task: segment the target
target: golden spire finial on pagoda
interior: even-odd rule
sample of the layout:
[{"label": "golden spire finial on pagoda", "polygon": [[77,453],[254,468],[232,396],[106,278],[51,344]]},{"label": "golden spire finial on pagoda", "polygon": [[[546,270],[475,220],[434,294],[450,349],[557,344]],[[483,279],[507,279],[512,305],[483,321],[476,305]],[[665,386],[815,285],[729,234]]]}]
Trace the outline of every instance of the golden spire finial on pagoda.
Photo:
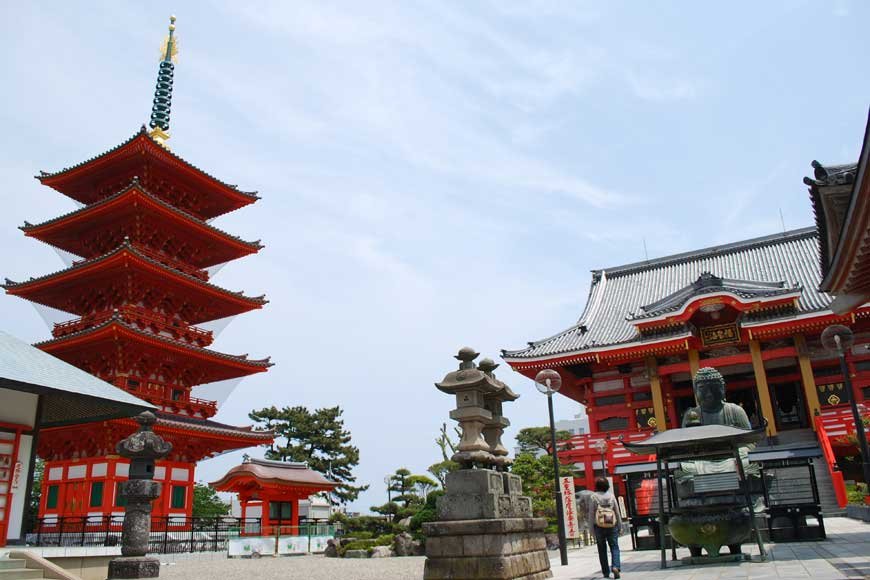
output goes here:
[{"label": "golden spire finial on pagoda", "polygon": [[174,33],[176,18],[173,14],[170,18],[169,32],[162,45],[158,76],[155,92],[150,123],[151,130],[148,134],[163,146],[167,146],[165,141],[169,139],[169,126],[174,69],[174,63],[177,62],[178,43]]},{"label": "golden spire finial on pagoda", "polygon": [[177,64],[178,46],[178,39],[174,36],[176,16],[171,14],[170,19],[170,24],[168,27],[169,34],[164,39],[161,49],[161,61],[167,61]]}]

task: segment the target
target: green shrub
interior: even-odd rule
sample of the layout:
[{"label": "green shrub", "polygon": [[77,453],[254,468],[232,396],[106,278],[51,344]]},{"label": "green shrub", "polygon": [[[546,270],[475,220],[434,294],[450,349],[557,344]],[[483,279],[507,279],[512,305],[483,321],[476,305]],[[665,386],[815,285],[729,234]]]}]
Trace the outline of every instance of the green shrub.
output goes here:
[{"label": "green shrub", "polygon": [[363,540],[355,540],[343,546],[339,550],[339,555],[343,558],[348,550],[365,550],[371,553],[371,549],[376,545],[376,540],[370,539]]},{"label": "green shrub", "polygon": [[373,532],[364,530],[356,530],[350,532],[346,534],[346,537],[361,540],[367,540],[372,539],[374,535]]},{"label": "green shrub", "polygon": [[384,534],[395,533],[402,531],[402,527],[397,524],[387,521],[382,517],[368,516],[361,516],[353,518],[346,518],[342,523],[346,536],[354,536],[356,532],[370,532],[374,538]]},{"label": "green shrub", "polygon": [[422,528],[422,524],[428,522],[437,520],[437,498],[443,496],[445,492],[442,490],[436,490],[429,493],[423,506],[411,519],[409,527],[411,530],[417,532]]},{"label": "green shrub", "polygon": [[847,497],[847,502],[850,504],[864,505],[864,498],[868,491],[868,484],[859,482],[853,485],[846,485]]},{"label": "green shrub", "polygon": [[394,540],[395,534],[384,534],[375,539],[375,546],[392,546]]}]

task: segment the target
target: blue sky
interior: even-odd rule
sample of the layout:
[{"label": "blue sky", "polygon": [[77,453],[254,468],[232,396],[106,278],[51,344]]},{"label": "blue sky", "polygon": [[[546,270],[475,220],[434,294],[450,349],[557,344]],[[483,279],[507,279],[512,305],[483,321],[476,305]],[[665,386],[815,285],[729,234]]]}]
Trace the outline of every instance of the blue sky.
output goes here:
[{"label": "blue sky", "polygon": [[[3,16],[5,90],[0,115],[4,133],[0,170],[2,275],[18,280],[64,267],[52,248],[25,238],[16,227],[74,209],[71,201],[31,179],[37,172],[71,165],[119,144],[149,118],[159,50],[169,14],[176,13],[180,46],[171,123],[173,152],[229,182],[262,192],[260,203],[219,219],[215,225],[248,239],[263,238],[265,251],[226,266],[213,279],[220,285],[271,299],[266,309],[235,318],[213,345],[221,351],[273,357],[276,368],[241,382],[216,418],[245,425],[248,410],[268,405],[342,406],[362,459],[357,475],[373,488],[354,505],[360,509],[385,501],[382,478],[401,465],[418,472],[439,459],[434,439],[452,404],[431,385],[455,366],[451,356],[465,343],[492,357],[572,325],[583,309],[592,269],[644,259],[644,241],[650,258],[774,232],[789,229],[813,224],[803,177],[813,161],[855,161],[867,116],[870,79],[865,73],[870,5],[838,0],[829,2],[631,3],[446,2],[4,3]],[[522,397],[506,411],[516,427],[544,424],[547,405],[529,381],[503,367],[500,374]],[[20,298],[0,297],[3,329],[33,342],[49,334],[43,318]],[[197,478],[212,481],[241,458],[239,452],[201,463]],[[574,404],[559,399],[556,414],[565,419],[577,412]]]}]

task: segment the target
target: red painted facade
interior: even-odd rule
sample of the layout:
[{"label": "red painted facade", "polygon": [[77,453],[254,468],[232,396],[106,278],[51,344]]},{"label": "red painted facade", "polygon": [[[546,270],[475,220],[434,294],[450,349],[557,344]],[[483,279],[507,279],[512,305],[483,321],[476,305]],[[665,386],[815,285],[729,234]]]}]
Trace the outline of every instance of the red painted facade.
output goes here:
[{"label": "red painted facade", "polygon": [[[632,454],[623,448],[622,441],[643,440],[660,428],[662,415],[667,428],[679,427],[684,409],[695,405],[691,379],[698,367],[715,367],[726,375],[728,400],[744,407],[755,425],[761,416],[768,420],[771,436],[796,429],[814,429],[823,445],[832,451],[828,461],[834,480],[842,480],[836,460],[856,453],[855,445],[849,443],[847,435],[855,431],[837,358],[824,350],[818,340],[822,329],[831,324],[846,324],[856,333],[856,344],[847,357],[855,398],[859,403],[870,402],[870,306],[844,316],[821,312],[811,317],[783,317],[749,327],[734,324],[735,332],[723,345],[705,345],[702,329],[731,325],[745,309],[724,298],[715,300],[724,305],[713,320],[697,306],[712,303],[709,296],[688,302],[684,310],[672,315],[699,330],[688,338],[652,340],[527,361],[506,358],[513,369],[532,379],[543,368],[557,369],[564,381],[559,393],[586,407],[591,432],[559,443],[561,464],[573,466],[577,489],[592,489],[595,477],[602,474],[602,461],[610,475],[616,465],[654,460]],[[793,402],[793,412],[783,414],[780,400]],[[674,323],[670,316],[656,322],[664,326]],[[600,447],[603,441],[607,446],[602,458]],[[623,493],[622,483],[618,477],[614,481]],[[656,399],[661,400],[661,409],[656,413]],[[769,407],[765,410],[762,400],[766,396]]]},{"label": "red painted facade", "polygon": [[297,533],[300,521],[299,512],[299,501],[321,492],[334,490],[338,484],[310,469],[303,463],[288,463],[254,459],[233,468],[223,478],[210,484],[216,491],[237,493],[241,509],[241,519],[253,517],[262,518],[262,526],[257,533],[264,535],[287,534],[292,535]]},{"label": "red painted facade", "polygon": [[[230,355],[211,350],[212,333],[195,325],[260,308],[266,303],[263,297],[251,297],[210,284],[207,268],[259,251],[260,242],[247,242],[218,229],[205,221],[255,202],[258,197],[229,186],[182,160],[142,130],[120,146],[70,169],[39,176],[41,182],[85,205],[79,210],[41,224],[23,226],[25,234],[81,257],[67,269],[20,283],[6,282],[7,293],[78,316],[54,327],[51,339],[37,344],[39,348],[153,404],[161,410],[154,430],[174,445],[171,455],[157,466],[156,479],[164,482],[163,495],[154,503],[154,515],[191,515],[195,462],[226,451],[271,442],[271,434],[209,421],[217,411],[217,403],[192,396],[192,389],[198,385],[264,372],[272,363],[239,355]],[[105,516],[123,511],[117,496],[118,483],[127,478],[127,462],[113,453],[115,444],[136,429],[133,420],[124,419],[43,429],[38,439],[38,455],[46,460],[39,517]]]}]

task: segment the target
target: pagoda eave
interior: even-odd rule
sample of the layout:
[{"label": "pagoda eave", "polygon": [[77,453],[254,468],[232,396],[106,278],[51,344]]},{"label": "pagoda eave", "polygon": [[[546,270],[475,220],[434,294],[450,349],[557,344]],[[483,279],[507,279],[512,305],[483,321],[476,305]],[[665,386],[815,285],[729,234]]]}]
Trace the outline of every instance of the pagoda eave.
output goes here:
[{"label": "pagoda eave", "polygon": [[[205,219],[213,218],[253,203],[259,199],[255,192],[244,192],[219,180],[179,157],[154,140],[144,127],[129,139],[114,148],[74,166],[55,172],[43,172],[36,177],[40,182],[81,203],[90,204],[116,191],[134,177],[138,177],[147,187],[151,181],[166,181],[181,185],[189,192],[196,192],[204,197],[194,213]],[[102,190],[101,195],[94,195],[94,190]]]},{"label": "pagoda eave", "polygon": [[[153,430],[174,445],[168,460],[193,462],[238,449],[272,443],[275,433],[225,425],[206,420],[183,422],[160,414]],[[38,454],[43,458],[67,457],[76,450],[81,457],[114,453],[114,445],[120,440],[136,431],[138,425],[130,419],[118,419],[99,423],[89,423],[41,430],[38,446]]]},{"label": "pagoda eave", "polygon": [[129,292],[141,292],[147,288],[152,294],[159,289],[164,295],[174,296],[175,300],[195,306],[187,313],[189,322],[195,324],[239,314],[262,307],[267,301],[262,297],[251,297],[224,289],[159,262],[126,242],[113,251],[97,258],[76,263],[67,269],[19,283],[8,280],[3,286],[9,294],[74,314],[82,315],[90,312],[95,308],[90,301],[95,289],[114,285],[115,291],[103,294],[122,296],[130,300]]},{"label": "pagoda eave", "polygon": [[[27,224],[21,228],[24,234],[84,258],[93,258],[121,244],[127,235],[134,243],[140,241],[139,237],[151,240],[156,232],[166,239],[184,239],[189,263],[200,268],[204,268],[229,261],[255,253],[264,247],[258,242],[248,242],[214,227],[150,194],[137,181],[118,193],[80,209],[40,224]],[[101,238],[97,244],[91,241],[96,237]],[[143,224],[152,226],[143,229]]]},{"label": "pagoda eave", "polygon": [[146,360],[153,359],[160,366],[166,366],[170,361],[177,367],[179,376],[187,376],[189,386],[235,378],[266,371],[272,364],[269,359],[255,360],[240,356],[223,354],[212,350],[191,345],[162,336],[133,328],[123,321],[112,319],[105,323],[73,334],[35,344],[39,348],[79,367],[98,375],[104,375],[108,372],[98,366],[109,361],[130,368],[144,365]]}]

